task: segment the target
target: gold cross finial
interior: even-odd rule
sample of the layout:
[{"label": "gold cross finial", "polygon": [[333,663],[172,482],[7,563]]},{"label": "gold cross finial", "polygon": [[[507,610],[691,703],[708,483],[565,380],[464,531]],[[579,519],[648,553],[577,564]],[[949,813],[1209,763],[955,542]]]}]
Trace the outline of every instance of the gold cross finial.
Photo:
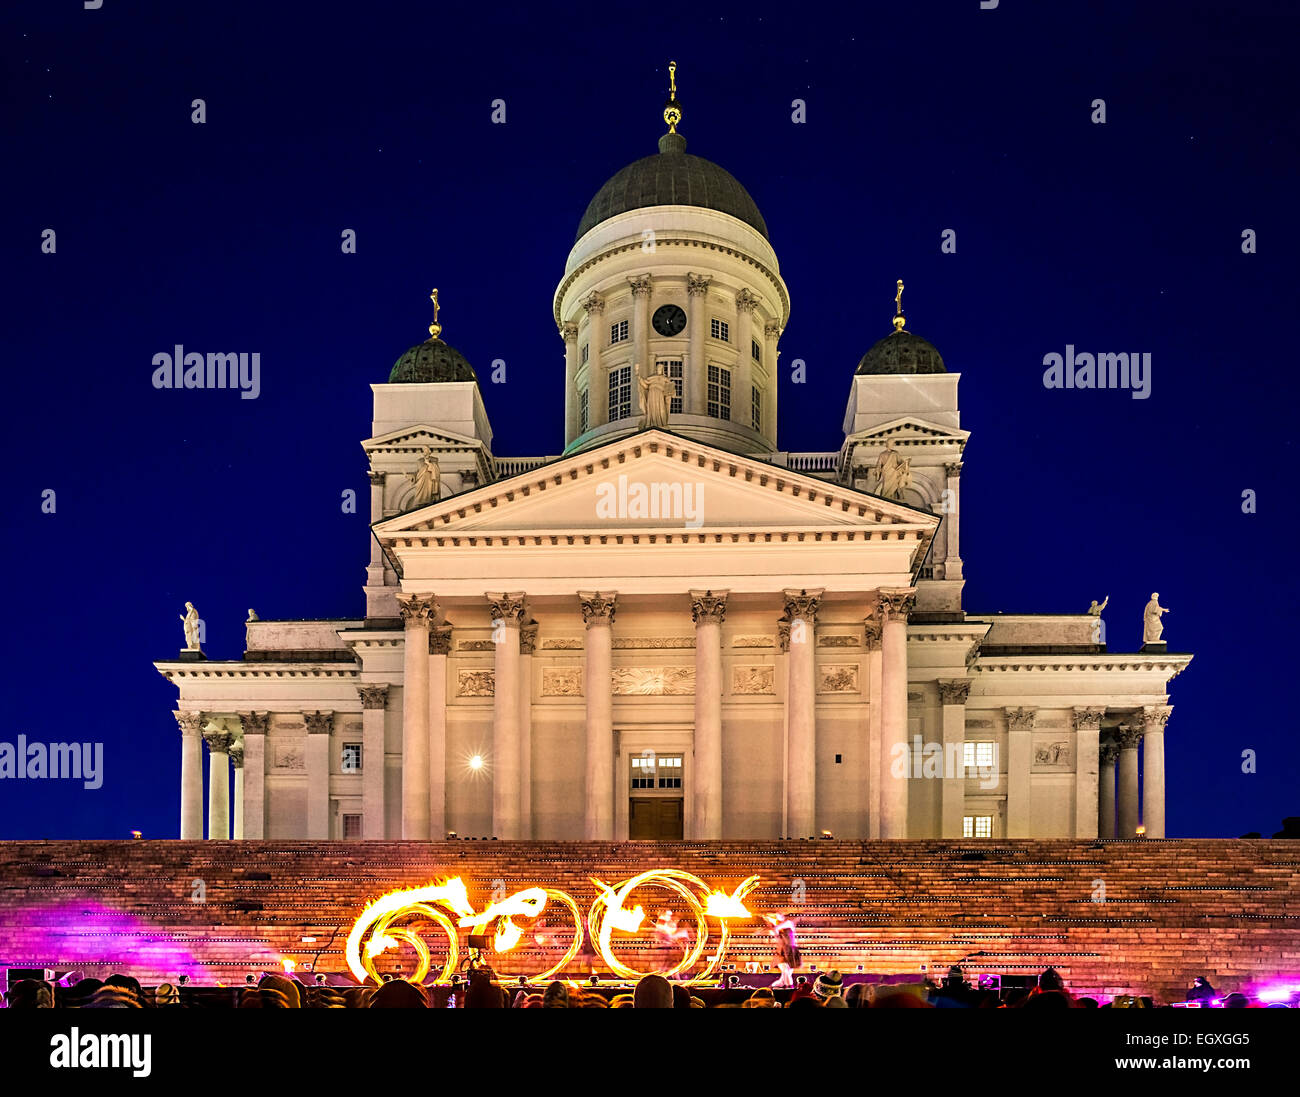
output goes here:
[{"label": "gold cross finial", "polygon": [[440,307],[438,296],[439,292],[436,287],[431,291],[430,298],[433,304],[433,322],[429,326],[429,332],[432,339],[438,339],[441,333],[442,327],[438,322],[438,315]]},{"label": "gold cross finial", "polygon": [[666,103],[663,116],[665,121],[669,126],[669,133],[676,133],[676,125],[681,121],[682,113],[680,106],[677,101],[676,94],[675,75],[676,65],[675,61],[669,61],[670,83],[670,96]]},{"label": "gold cross finial", "polygon": [[896,311],[893,323],[896,332],[904,330],[905,320],[901,306],[901,300],[904,289],[904,284],[901,279],[896,282],[897,289],[895,299]]}]

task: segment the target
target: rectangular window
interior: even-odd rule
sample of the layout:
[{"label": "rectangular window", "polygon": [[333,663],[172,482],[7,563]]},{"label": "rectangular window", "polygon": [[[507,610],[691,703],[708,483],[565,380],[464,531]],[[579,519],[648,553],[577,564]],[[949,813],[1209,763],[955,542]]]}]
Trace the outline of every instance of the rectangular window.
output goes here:
[{"label": "rectangular window", "polygon": [[359,814],[343,814],[342,819],[342,839],[361,839],[363,834],[363,816]]},{"label": "rectangular window", "polygon": [[610,343],[614,344],[625,341],[629,338],[629,321],[625,319],[611,324],[610,335]]},{"label": "rectangular window", "polygon": [[636,790],[676,790],[683,788],[683,755],[656,755],[648,750],[645,754],[631,757],[631,789]]},{"label": "rectangular window", "polygon": [[579,433],[585,433],[589,428],[589,390],[583,389],[580,394],[580,414]]},{"label": "rectangular window", "polygon": [[761,349],[759,343],[755,340],[751,340],[751,355],[754,360],[761,363]]},{"label": "rectangular window", "polygon": [[761,431],[761,395],[758,386],[752,386],[751,395],[751,425],[754,430]]},{"label": "rectangular window", "polygon": [[341,766],[341,771],[346,774],[353,773],[360,773],[362,769],[362,743],[344,743],[342,747]]},{"label": "rectangular window", "polygon": [[679,360],[662,360],[657,363],[657,367],[666,367],[668,376],[673,384],[673,394],[670,398],[670,414],[681,414],[683,410],[684,380],[683,362]]},{"label": "rectangular window", "polygon": [[978,767],[991,767],[994,763],[994,745],[991,741],[975,742],[967,742],[963,743],[963,764],[966,769],[970,769]]},{"label": "rectangular window", "polygon": [[728,369],[710,364],[708,368],[707,401],[707,412],[709,416],[726,420],[730,420],[731,375]]},{"label": "rectangular window", "polygon": [[659,756],[658,761],[658,769],[657,774],[658,780],[657,787],[661,789],[682,789],[682,756]]},{"label": "rectangular window", "polygon": [[631,412],[631,365],[609,370],[608,421],[613,422],[629,416]]},{"label": "rectangular window", "polygon": [[581,364],[587,364],[589,360],[589,344],[584,343],[581,348],[580,359],[581,357]]},{"label": "rectangular window", "polygon": [[963,837],[970,838],[992,838],[992,816],[986,815],[963,817]]},{"label": "rectangular window", "polygon": [[654,756],[641,756],[631,758],[632,773],[631,784],[631,789],[654,789],[656,768]]},{"label": "rectangular window", "polygon": [[711,318],[711,334],[712,338],[725,342],[729,342],[729,324],[717,318]]}]

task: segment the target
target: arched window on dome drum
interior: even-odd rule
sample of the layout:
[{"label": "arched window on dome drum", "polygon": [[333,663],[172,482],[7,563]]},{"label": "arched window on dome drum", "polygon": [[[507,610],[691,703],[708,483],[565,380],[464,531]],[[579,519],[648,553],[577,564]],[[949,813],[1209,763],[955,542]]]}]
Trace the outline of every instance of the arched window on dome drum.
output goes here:
[{"label": "arched window on dome drum", "polygon": [[631,366],[623,366],[609,370],[608,417],[608,422],[614,422],[631,415]]}]

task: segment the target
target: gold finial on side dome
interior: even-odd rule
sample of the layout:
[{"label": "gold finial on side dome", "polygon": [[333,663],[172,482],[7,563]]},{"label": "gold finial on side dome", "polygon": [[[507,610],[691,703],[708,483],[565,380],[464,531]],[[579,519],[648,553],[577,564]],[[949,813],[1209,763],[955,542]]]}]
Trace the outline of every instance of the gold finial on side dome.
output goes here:
[{"label": "gold finial on side dome", "polygon": [[440,293],[436,287],[431,291],[430,298],[433,304],[433,321],[428,328],[431,340],[438,340],[443,327],[438,322],[438,314],[440,308],[438,294]]},{"label": "gold finial on side dome", "polygon": [[896,308],[896,312],[892,322],[896,332],[903,331],[905,324],[905,318],[902,311],[901,304],[901,300],[904,289],[904,284],[901,279],[896,282],[897,288],[895,300]]},{"label": "gold finial on side dome", "polygon": [[669,126],[669,133],[676,133],[676,125],[681,121],[682,112],[676,97],[675,75],[676,65],[675,61],[670,61],[669,65],[670,81],[670,95],[665,105],[663,116],[664,120]]}]

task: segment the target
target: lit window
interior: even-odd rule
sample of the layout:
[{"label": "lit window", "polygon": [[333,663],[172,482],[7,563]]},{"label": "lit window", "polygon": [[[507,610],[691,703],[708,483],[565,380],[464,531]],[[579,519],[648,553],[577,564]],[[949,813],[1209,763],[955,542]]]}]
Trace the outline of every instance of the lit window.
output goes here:
[{"label": "lit window", "polygon": [[343,814],[342,819],[342,838],[347,839],[361,839],[363,830],[363,816],[359,814]]},{"label": "lit window", "polygon": [[751,425],[753,429],[757,431],[761,430],[761,396],[759,388],[753,385],[751,392]]},{"label": "lit window", "polygon": [[589,394],[587,389],[583,389],[580,393],[580,415],[579,432],[584,433],[589,429]]},{"label": "lit window", "polygon": [[992,838],[992,816],[986,815],[963,817],[963,838]]},{"label": "lit window", "polygon": [[359,773],[362,769],[362,744],[356,743],[344,743],[342,747],[341,768],[342,773]]},{"label": "lit window", "polygon": [[707,412],[709,416],[726,420],[730,420],[731,377],[730,370],[714,365],[708,365]]},{"label": "lit window", "polygon": [[751,340],[751,355],[754,360],[761,362],[761,351],[760,344],[755,340]]},{"label": "lit window", "polygon": [[683,362],[679,360],[660,361],[657,365],[661,367],[667,366],[667,374],[673,385],[673,393],[670,399],[670,406],[669,410],[671,414],[681,414],[683,410],[684,376]]},{"label": "lit window", "polygon": [[625,319],[611,324],[610,335],[610,343],[614,344],[625,341],[629,338],[629,321]]},{"label": "lit window", "polygon": [[625,366],[609,370],[608,421],[613,422],[629,416],[631,412],[631,366]]},{"label": "lit window", "polygon": [[658,761],[658,789],[682,789],[682,756],[659,756]]},{"label": "lit window", "polygon": [[714,339],[725,342],[729,342],[729,324],[717,318],[711,318],[711,334]]},{"label": "lit window", "polygon": [[965,768],[988,767],[994,765],[994,745],[990,740],[981,742],[964,742],[963,747],[963,764]]},{"label": "lit window", "polygon": [[656,755],[649,753],[631,758],[631,788],[635,790],[676,790],[683,788],[683,755]]}]

